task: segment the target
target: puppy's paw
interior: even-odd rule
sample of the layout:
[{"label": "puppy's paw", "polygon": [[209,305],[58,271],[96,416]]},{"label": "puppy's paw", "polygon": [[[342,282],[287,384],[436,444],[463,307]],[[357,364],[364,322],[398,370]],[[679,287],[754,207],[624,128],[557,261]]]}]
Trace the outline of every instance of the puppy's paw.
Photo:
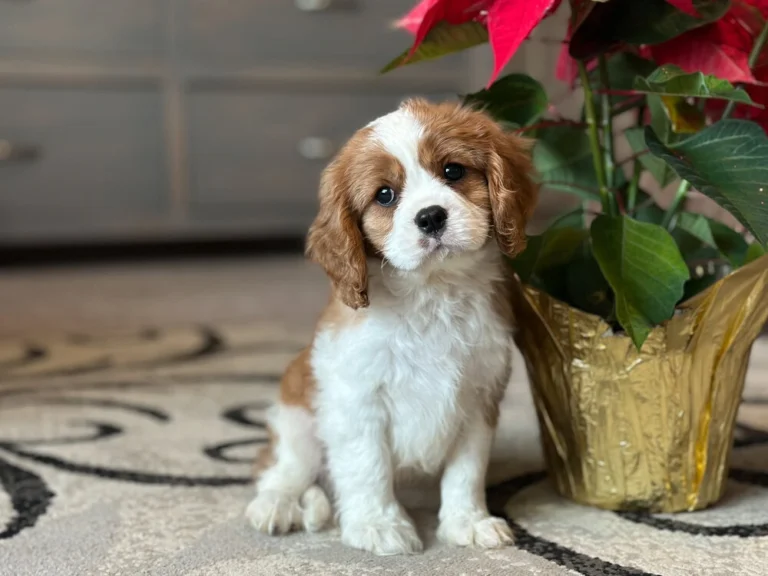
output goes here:
[{"label": "puppy's paw", "polygon": [[352,523],[342,523],[342,542],[348,546],[372,552],[381,556],[414,554],[423,551],[423,545],[412,522],[403,513],[399,512],[395,514],[370,517],[365,520],[357,519]]},{"label": "puppy's paw", "polygon": [[439,539],[444,543],[455,546],[473,546],[483,548],[498,548],[512,544],[514,540],[511,529],[503,519],[490,516],[484,513],[459,514],[446,515],[440,523],[437,534]]},{"label": "puppy's paw", "polygon": [[311,532],[316,532],[322,530],[326,525],[330,519],[332,514],[332,508],[328,498],[324,491],[318,486],[311,486],[302,496],[300,502],[301,506],[302,522],[306,531]]},{"label": "puppy's paw", "polygon": [[261,532],[273,535],[283,534],[302,524],[302,514],[299,499],[279,492],[265,491],[258,494],[254,500],[248,506],[245,513],[250,522],[255,529]]}]

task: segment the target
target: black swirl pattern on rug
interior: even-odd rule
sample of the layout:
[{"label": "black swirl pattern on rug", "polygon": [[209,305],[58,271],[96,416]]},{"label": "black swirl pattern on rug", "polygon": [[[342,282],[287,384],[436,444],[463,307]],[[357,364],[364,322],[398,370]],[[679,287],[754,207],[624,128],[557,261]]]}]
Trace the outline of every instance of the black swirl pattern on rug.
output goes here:
[{"label": "black swirl pattern on rug", "polygon": [[546,472],[537,472],[522,476],[490,489],[488,495],[489,508],[493,514],[505,519],[515,535],[515,546],[530,553],[543,558],[561,566],[587,576],[659,576],[631,567],[626,567],[577,552],[546,539],[532,534],[519,524],[512,518],[507,515],[505,508],[510,499],[527,487],[540,482],[546,479]]},{"label": "black swirl pattern on rug", "polygon": [[[657,576],[632,567],[622,566],[580,553],[538,536],[533,535],[507,515],[505,508],[510,499],[527,487],[546,480],[546,472],[538,472],[519,477],[490,489],[488,493],[489,506],[494,514],[507,520],[515,535],[515,546],[586,576]],[[755,538],[768,536],[768,524],[735,525],[729,526],[704,526],[656,516],[650,514],[617,512],[621,518],[659,530],[684,533],[697,536],[735,536],[743,538]],[[729,477],[733,480],[768,488],[768,473],[752,470],[732,469]]]},{"label": "black swirl pattern on rug", "polygon": [[[80,360],[72,365],[42,372],[46,376],[62,376],[79,375],[109,369],[115,365],[106,346],[123,343],[140,342],[154,343],[161,339],[163,332],[155,328],[149,328],[129,336],[107,336],[96,338],[87,335],[73,334],[65,338],[66,343],[91,350],[96,355],[85,360]],[[170,353],[165,357],[149,361],[138,361],[130,365],[145,368],[173,365],[177,363],[193,361],[220,353],[227,349],[226,342],[212,327],[202,326],[190,330],[200,336],[200,344],[185,351]],[[0,373],[13,374],[13,370],[24,367],[33,367],[49,360],[51,356],[48,350],[37,344],[26,345],[25,353],[20,357],[6,362],[0,365]]]},{"label": "black swirl pattern on rug", "polygon": [[[230,463],[253,463],[253,455],[240,457],[228,455],[228,451],[245,446],[258,446],[267,443],[267,437],[259,438],[249,438],[227,442],[210,446],[204,448],[204,454],[212,459]],[[266,431],[266,424],[261,418],[255,419],[249,415],[249,411],[258,410],[262,411],[269,407],[270,403],[263,401],[258,401],[250,403],[243,404],[227,409],[222,414],[223,419],[242,426]]]},{"label": "black swirl pattern on rug", "polygon": [[[151,368],[160,367],[168,367],[182,363],[191,363],[214,356],[224,356],[249,352],[258,353],[289,353],[298,352],[303,346],[294,341],[277,339],[272,341],[247,344],[232,344],[216,329],[206,324],[189,328],[189,333],[199,336],[199,343],[181,351],[175,350],[159,358],[148,360],[137,360],[119,364],[123,367]],[[67,344],[81,348],[92,353],[86,358],[80,358],[71,365],[48,370],[43,369],[34,375],[56,376],[79,375],[115,368],[116,364],[110,354],[110,347],[129,346],[136,343],[157,343],[161,348],[165,333],[157,328],[148,328],[129,335],[95,337],[87,334],[71,334],[63,339]],[[50,360],[52,355],[49,349],[38,343],[24,345],[19,356],[0,363],[0,373],[22,379],[30,376],[13,373],[20,368],[33,368],[41,365]]]},{"label": "black swirl pattern on rug", "polygon": [[50,490],[41,477],[29,471],[13,465],[0,457],[0,485],[10,498],[13,515],[4,527],[0,529],[0,540],[11,538],[27,528],[33,527],[39,519],[46,513],[55,494]]},{"label": "black swirl pattern on rug", "polygon": [[[92,432],[81,437],[72,437],[47,440],[37,440],[16,441],[0,440],[0,449],[17,457],[56,468],[67,472],[94,476],[104,479],[144,484],[190,487],[204,486],[213,487],[244,485],[253,482],[249,475],[235,476],[220,476],[202,477],[156,473],[143,471],[117,469],[75,462],[29,450],[30,447],[44,447],[58,445],[64,443],[73,444],[99,441],[109,437],[123,435],[125,430],[120,426],[110,423],[84,421],[80,423],[92,428]],[[145,416],[164,423],[170,422],[170,416],[159,409],[111,400],[80,398],[40,398],[39,404],[74,404],[104,408],[114,408]],[[236,409],[244,412],[252,406],[245,405]],[[231,447],[220,447],[213,453],[220,453]],[[255,443],[254,439],[248,440]]]},{"label": "black swirl pattern on rug", "polygon": [[[187,487],[219,487],[245,485],[252,482],[250,475],[201,477],[158,473],[151,471],[123,470],[74,462],[61,458],[39,453],[33,449],[59,445],[102,441],[126,434],[126,430],[113,422],[98,420],[83,420],[78,423],[87,429],[83,435],[19,441],[0,440],[0,450],[15,457],[70,473],[88,475],[103,479],[141,484]],[[13,516],[0,533],[0,538],[11,538],[23,530],[32,527],[49,508],[54,496],[41,477],[0,458],[0,485],[11,499]],[[512,518],[506,518],[515,534],[517,547],[585,576],[657,576],[630,566],[623,566],[586,555],[531,533]],[[619,513],[620,518],[658,530],[680,532],[693,535],[755,537],[768,535],[768,525],[703,526],[647,514]],[[63,405],[85,405],[104,410],[123,410],[165,425],[173,423],[171,416],[158,407],[112,400],[62,397],[50,398],[35,397],[34,404]],[[200,327],[201,342],[192,349],[140,364],[144,366],[159,366],[190,362],[213,355],[226,354],[235,351],[212,328]],[[277,383],[280,374],[244,373],[203,373],[174,376],[173,386],[214,382],[218,384],[248,385],[257,382]],[[522,476],[489,490],[489,503],[496,514],[506,517],[504,507],[512,497],[525,488],[545,479],[544,472]],[[234,450],[263,443],[264,437],[244,437],[202,447],[202,454],[215,461],[240,465],[250,463],[251,459],[231,454]],[[261,416],[254,416],[267,408],[263,401],[228,407],[219,416],[226,421],[253,430],[264,431],[265,423]],[[736,448],[768,443],[768,432],[739,424]],[[45,349],[29,347],[20,357],[0,365],[0,372],[26,364],[45,361],[48,355]],[[768,473],[734,468],[729,476],[735,481],[768,487]],[[76,384],[65,390],[114,389],[148,386],[147,382],[120,382],[105,384]],[[100,362],[57,371],[56,375],[81,373],[111,367],[108,359]],[[269,352],[294,352],[296,343],[271,342],[251,348]],[[85,347],[99,348],[99,342],[87,336],[74,335],[69,342]],[[154,341],[162,337],[161,331],[150,329],[138,334],[139,339]],[[0,391],[0,396],[23,393],[23,388]],[[757,404],[768,401],[759,399],[745,401]]]}]

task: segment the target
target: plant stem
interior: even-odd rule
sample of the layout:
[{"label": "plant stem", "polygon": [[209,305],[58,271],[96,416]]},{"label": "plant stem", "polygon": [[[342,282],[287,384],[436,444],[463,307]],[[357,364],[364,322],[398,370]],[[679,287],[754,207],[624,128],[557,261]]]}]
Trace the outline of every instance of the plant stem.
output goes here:
[{"label": "plant stem", "polygon": [[578,62],[578,68],[584,94],[585,117],[588,128],[588,133],[594,168],[597,178],[603,211],[607,214],[611,215],[615,215],[614,204],[612,196],[607,184],[605,166],[600,142],[594,98],[586,68],[583,62]]},{"label": "plant stem", "polygon": [[601,95],[601,121],[602,127],[604,164],[606,171],[606,180],[608,187],[612,189],[615,183],[614,147],[613,138],[612,115],[610,96],[611,89],[606,59],[603,54],[599,58],[599,74],[603,92]]},{"label": "plant stem", "polygon": [[[650,151],[646,151],[633,155],[633,174],[628,188],[627,207],[627,211],[631,213],[635,210],[640,179],[642,172],[642,165],[639,159],[641,155]],[[644,124],[646,109],[645,99],[640,105],[637,112],[636,125],[641,128]]]},{"label": "plant stem", "polygon": [[[750,69],[754,68],[757,62],[768,37],[768,20],[766,20],[762,29],[753,46],[748,59],[748,64]],[[736,103],[735,101],[729,101],[726,106],[721,119],[729,118],[735,107]]]},{"label": "plant stem", "polygon": [[642,173],[642,166],[639,160],[635,159],[634,161],[632,178],[629,184],[627,195],[627,211],[631,212],[635,209],[640,177]]},{"label": "plant stem", "polygon": [[667,229],[671,229],[677,212],[690,187],[689,181],[682,180],[676,191],[672,202],[665,214],[661,225]]}]

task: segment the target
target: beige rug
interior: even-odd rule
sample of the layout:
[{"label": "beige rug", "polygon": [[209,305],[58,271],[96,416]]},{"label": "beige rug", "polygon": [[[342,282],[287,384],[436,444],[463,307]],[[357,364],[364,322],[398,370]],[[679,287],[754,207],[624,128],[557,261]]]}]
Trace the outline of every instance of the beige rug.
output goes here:
[{"label": "beige rug", "polygon": [[261,325],[210,325],[163,329],[150,328],[132,333],[77,333],[59,337],[0,340],[0,576],[156,575],[161,576],[374,574],[517,575],[583,575],[765,576],[768,572],[768,343],[755,347],[728,492],[722,503],[709,511],[675,516],[620,515],[577,506],[556,496],[542,474],[535,418],[520,361],[507,397],[495,453],[493,503],[502,504],[517,535],[517,546],[497,551],[447,549],[434,542],[431,498],[424,497],[416,514],[429,546],[423,555],[406,558],[379,558],[340,546],[336,531],[278,538],[259,536],[248,527],[241,513],[252,495],[249,466],[257,445],[264,441],[263,412],[275,394],[277,378],[291,354],[306,342],[307,334]]}]

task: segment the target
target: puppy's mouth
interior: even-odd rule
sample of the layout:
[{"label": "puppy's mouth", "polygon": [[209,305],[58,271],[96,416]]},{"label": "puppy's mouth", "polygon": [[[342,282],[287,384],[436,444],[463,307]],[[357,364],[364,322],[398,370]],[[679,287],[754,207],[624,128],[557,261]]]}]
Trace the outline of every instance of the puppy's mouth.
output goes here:
[{"label": "puppy's mouth", "polygon": [[447,243],[440,237],[424,237],[419,240],[419,245],[424,252],[424,257],[430,259],[442,259],[454,253],[463,251],[458,247]]}]

